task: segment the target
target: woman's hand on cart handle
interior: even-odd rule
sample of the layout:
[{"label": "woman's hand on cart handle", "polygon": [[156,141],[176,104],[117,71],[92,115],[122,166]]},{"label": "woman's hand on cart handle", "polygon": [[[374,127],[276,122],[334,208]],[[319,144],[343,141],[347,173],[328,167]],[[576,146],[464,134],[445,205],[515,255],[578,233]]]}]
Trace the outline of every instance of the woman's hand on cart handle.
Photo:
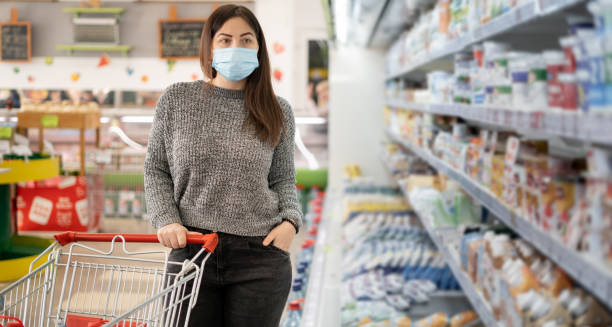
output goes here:
[{"label": "woman's hand on cart handle", "polygon": [[172,248],[184,248],[187,243],[187,235],[204,235],[200,233],[188,231],[184,226],[179,223],[172,223],[167,225],[160,228],[157,232],[158,239],[161,244],[167,247]]},{"label": "woman's hand on cart handle", "polygon": [[[54,237],[60,245],[64,246],[73,242],[89,241],[90,242],[110,242],[118,239],[125,242],[152,243],[163,242],[159,235],[151,234],[132,234],[110,233],[92,233],[70,232],[62,232],[64,233],[55,234]],[[205,248],[207,252],[214,252],[215,249],[218,243],[218,235],[215,233],[205,234],[194,232],[190,232],[185,229],[182,230],[183,240],[183,248],[187,243],[192,244],[201,244],[203,248]],[[176,244],[179,245],[179,241],[175,239]],[[176,233],[181,233],[180,229]],[[180,227],[184,228],[181,224]]]}]

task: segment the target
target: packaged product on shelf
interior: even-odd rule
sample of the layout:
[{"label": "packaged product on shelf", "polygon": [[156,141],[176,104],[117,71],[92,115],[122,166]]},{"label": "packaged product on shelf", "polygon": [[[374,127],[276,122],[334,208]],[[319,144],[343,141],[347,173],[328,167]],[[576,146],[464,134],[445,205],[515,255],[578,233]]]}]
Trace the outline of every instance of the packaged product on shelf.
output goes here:
[{"label": "packaged product on shelf", "polygon": [[527,63],[529,71],[528,86],[528,102],[530,105],[524,107],[525,110],[538,111],[542,111],[548,107],[547,84],[548,78],[546,66],[542,57],[542,55],[536,54],[531,56],[527,59]]},{"label": "packaged product on shelf", "polygon": [[594,26],[594,21],[593,17],[584,16],[578,15],[570,14],[566,15],[566,19],[568,26],[568,30],[570,35],[576,35],[579,30],[584,29],[592,29]]},{"label": "packaged product on shelf", "polygon": [[414,326],[417,327],[444,327],[448,326],[449,322],[449,318],[447,314],[445,313],[439,312],[415,322]]},{"label": "packaged product on shelf", "polygon": [[462,312],[457,314],[452,317],[451,316],[449,327],[462,327],[470,325],[471,327],[478,319],[478,315],[473,311],[465,311],[467,312]]},{"label": "packaged product on shelf", "polygon": [[435,71],[427,74],[427,81],[428,89],[431,95],[431,101],[434,103],[452,103],[451,87],[452,85],[453,75],[446,72],[440,71]]},{"label": "packaged product on shelf", "polygon": [[575,37],[577,41],[572,48],[572,52],[576,62],[576,75],[578,83],[578,104],[581,111],[588,112],[589,106],[588,97],[591,78],[591,68],[585,42],[596,35],[592,29],[579,29]]},{"label": "packaged product on shelf", "polygon": [[531,105],[529,97],[529,62],[531,55],[526,57],[521,57],[515,58],[509,62],[509,69],[512,81],[512,107],[518,110],[527,110]]},{"label": "packaged product on shelf", "polygon": [[563,52],[561,51],[552,50],[543,52],[543,58],[547,67],[548,81],[547,85],[548,95],[548,107],[553,110],[562,110],[563,96],[561,83],[559,79],[559,74],[570,71],[568,63]]},{"label": "packaged product on shelf", "polygon": [[[576,111],[578,108],[578,90],[577,79],[576,74],[562,73],[558,75],[560,90],[561,88],[561,107],[563,110]],[[571,135],[576,135],[576,127],[575,125],[570,128],[572,130],[568,131]],[[573,122],[575,120],[568,120]]]},{"label": "packaged product on shelf", "polygon": [[472,99],[472,93],[470,81],[470,77],[474,61],[471,54],[467,53],[459,53],[455,55],[454,69],[453,96],[453,103],[459,103],[470,104]]},{"label": "packaged product on shelf", "polygon": [[588,94],[589,112],[605,112],[607,103],[606,94],[606,73],[604,59],[604,51],[603,36],[599,35],[594,35],[583,41],[589,61],[590,69],[590,82]]},{"label": "packaged product on shelf", "polygon": [[574,325],[579,326],[609,326],[612,322],[612,317],[609,312],[602,307],[601,304],[592,297],[585,294],[580,290],[572,290],[574,291],[565,290],[559,297],[559,301],[571,314],[571,316],[574,321]]},{"label": "packaged product on shelf", "polygon": [[[389,206],[381,204],[398,196],[394,194],[383,196],[371,193],[369,197],[362,193],[358,197],[351,194],[346,195],[347,212],[344,220],[343,235],[345,242],[343,249],[343,263],[342,319],[343,325],[354,326],[361,326],[361,322],[374,324],[394,320],[399,325],[409,324],[412,310],[420,312],[433,312],[435,307],[429,307],[431,295],[440,290],[458,290],[458,284],[447,266],[423,230],[414,224],[415,218],[407,211],[379,211]],[[362,205],[368,203],[367,207]]]}]

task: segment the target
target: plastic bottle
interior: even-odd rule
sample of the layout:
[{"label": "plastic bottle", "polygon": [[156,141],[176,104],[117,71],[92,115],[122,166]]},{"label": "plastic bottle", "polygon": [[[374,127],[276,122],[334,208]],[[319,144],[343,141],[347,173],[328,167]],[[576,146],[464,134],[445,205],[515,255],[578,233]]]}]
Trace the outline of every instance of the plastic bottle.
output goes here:
[{"label": "plastic bottle", "polygon": [[292,291],[289,297],[289,302],[291,302],[299,299],[304,298],[301,284],[294,284],[292,288]]},{"label": "plastic bottle", "polygon": [[303,286],[306,286],[308,282],[308,276],[306,272],[307,269],[306,268],[303,264],[301,264],[296,268],[298,275],[298,276],[302,277],[298,279],[300,279]]},{"label": "plastic bottle", "polygon": [[289,306],[289,310],[287,315],[285,319],[281,325],[283,327],[299,327],[301,322],[301,318],[299,313],[300,309],[300,307],[299,303],[295,302],[291,302]]}]

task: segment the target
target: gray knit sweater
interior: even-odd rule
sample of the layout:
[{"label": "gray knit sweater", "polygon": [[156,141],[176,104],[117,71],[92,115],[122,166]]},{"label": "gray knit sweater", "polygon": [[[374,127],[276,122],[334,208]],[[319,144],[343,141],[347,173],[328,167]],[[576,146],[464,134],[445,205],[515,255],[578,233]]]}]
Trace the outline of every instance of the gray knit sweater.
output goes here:
[{"label": "gray knit sweater", "polygon": [[158,228],[176,222],[189,226],[243,236],[265,236],[285,217],[292,218],[301,225],[302,215],[297,197],[295,184],[294,151],[295,122],[291,108],[286,100],[278,98],[284,114],[286,130],[279,143],[275,147],[259,140],[254,134],[254,129],[244,127],[247,113],[244,103],[244,91],[219,88],[200,81],[175,83],[165,90],[158,101],[148,144],[145,165],[145,188],[147,207],[153,227]]}]

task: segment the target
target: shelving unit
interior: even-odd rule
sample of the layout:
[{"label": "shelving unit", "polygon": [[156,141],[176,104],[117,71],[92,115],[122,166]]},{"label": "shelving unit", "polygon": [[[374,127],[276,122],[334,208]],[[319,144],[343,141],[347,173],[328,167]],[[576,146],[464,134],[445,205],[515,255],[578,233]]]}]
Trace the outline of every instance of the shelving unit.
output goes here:
[{"label": "shelving unit", "polygon": [[395,98],[387,98],[386,105],[398,109],[416,110],[420,112],[441,115],[463,118],[463,119],[495,126],[501,129],[512,130],[528,134],[544,134],[565,137],[583,141],[612,145],[612,136],[609,132],[609,128],[612,124],[612,115],[585,115],[580,112],[560,112],[556,111],[536,112],[530,112],[518,111],[506,108],[494,108],[483,106],[473,106],[465,104],[438,104],[414,103]]},{"label": "shelving unit", "polygon": [[569,7],[585,1],[586,0],[533,0],[517,7],[468,33],[449,41],[438,49],[413,61],[400,71],[396,72],[388,72],[387,80],[400,78],[423,66],[458,52],[472,45],[489,39],[498,35],[509,31],[541,17],[547,16],[558,12]]},{"label": "shelving unit", "polygon": [[[487,326],[495,326],[497,322],[490,307],[480,292],[475,289],[474,285],[469,279],[466,273],[460,268],[458,263],[459,259],[458,253],[452,251],[443,240],[443,232],[452,233],[457,233],[453,230],[437,230],[431,225],[432,218],[428,215],[420,211],[416,210],[417,215],[433,242],[441,253],[456,279],[460,284],[464,294],[469,299],[472,304],[474,309],[479,315],[481,320]],[[386,169],[392,174],[396,172],[385,158],[381,158]],[[409,196],[400,185],[400,189],[409,202]]]},{"label": "shelving unit", "polygon": [[96,147],[100,146],[100,111],[88,113],[58,113],[36,112],[19,112],[17,115],[18,119],[17,128],[22,129],[37,128],[39,131],[39,142],[40,152],[42,152],[44,147],[44,129],[48,128],[67,129],[78,129],[80,132],[80,173],[82,177],[85,173],[85,129],[96,129]]},{"label": "shelving unit", "polygon": [[[487,326],[494,326],[498,324],[490,307],[480,292],[476,290],[475,286],[464,271],[459,266],[458,253],[452,251],[443,240],[442,234],[431,225],[432,218],[424,213],[417,211],[417,214],[430,237],[444,257],[446,263],[447,263],[461,287],[465,295],[471,302],[475,311],[477,312],[482,322]],[[408,195],[402,187],[401,189],[403,194],[408,200]],[[391,168],[389,164],[385,162],[387,168]],[[448,232],[457,233],[454,231],[450,231]]]},{"label": "shelving unit", "polygon": [[[73,14],[74,18],[72,19],[74,35],[74,44],[61,44],[56,46],[57,50],[65,50],[69,56],[75,51],[100,52],[121,52],[123,56],[127,56],[132,46],[119,44],[119,23],[121,14],[125,12],[126,8],[63,8],[63,12]],[[94,17],[80,18],[84,14],[92,14],[99,17]],[[107,18],[100,18],[105,15],[115,15]],[[92,35],[96,37],[91,38]]]},{"label": "shelving unit", "polygon": [[83,45],[76,44],[72,45],[57,45],[56,48],[58,50],[63,50],[67,51],[68,55],[72,55],[74,51],[102,52],[105,51],[121,52],[125,56],[127,56],[129,52],[133,47],[128,45],[89,45],[81,44]]},{"label": "shelving unit", "polygon": [[119,20],[120,16],[120,14],[124,12],[126,10],[123,8],[65,8],[64,7],[63,12],[67,13],[71,13],[75,15],[75,17],[78,17],[82,14],[114,14],[116,15],[116,19]]},{"label": "shelving unit", "polygon": [[499,200],[488,190],[484,188],[465,174],[453,168],[429,152],[411,144],[395,134],[388,132],[389,137],[395,142],[414,153],[439,171],[447,175],[461,185],[466,192],[479,201],[508,226],[562,268],[588,291],[601,300],[607,307],[612,308],[612,269],[578,252],[568,248],[555,238],[544,232],[527,220],[516,213],[510,208]]}]

